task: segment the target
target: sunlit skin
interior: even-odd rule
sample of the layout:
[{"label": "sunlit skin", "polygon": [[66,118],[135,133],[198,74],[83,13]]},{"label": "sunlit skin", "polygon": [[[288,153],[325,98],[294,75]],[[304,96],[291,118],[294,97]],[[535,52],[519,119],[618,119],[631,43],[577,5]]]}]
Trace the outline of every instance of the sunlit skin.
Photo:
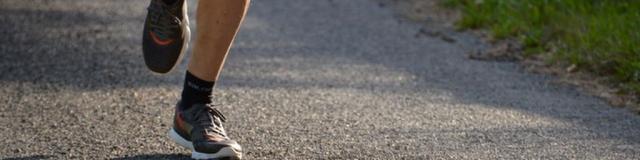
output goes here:
[{"label": "sunlit skin", "polygon": [[216,81],[219,76],[232,43],[245,16],[251,0],[199,0],[198,5],[196,19],[197,31],[192,56],[188,65],[188,71],[199,78],[208,81]]}]

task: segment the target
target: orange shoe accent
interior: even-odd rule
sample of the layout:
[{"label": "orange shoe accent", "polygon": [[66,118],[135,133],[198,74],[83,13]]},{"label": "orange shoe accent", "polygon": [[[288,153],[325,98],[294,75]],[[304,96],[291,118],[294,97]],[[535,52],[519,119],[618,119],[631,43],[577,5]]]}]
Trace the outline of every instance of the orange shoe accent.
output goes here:
[{"label": "orange shoe accent", "polygon": [[156,44],[164,46],[167,45],[171,44],[174,40],[172,39],[164,40],[160,40],[157,35],[153,32],[149,31],[151,36],[151,37]]}]

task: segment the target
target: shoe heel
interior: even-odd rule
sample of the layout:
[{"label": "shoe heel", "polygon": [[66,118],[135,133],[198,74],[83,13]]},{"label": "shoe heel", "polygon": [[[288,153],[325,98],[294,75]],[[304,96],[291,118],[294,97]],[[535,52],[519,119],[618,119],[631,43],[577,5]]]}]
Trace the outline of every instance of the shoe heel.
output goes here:
[{"label": "shoe heel", "polygon": [[191,141],[189,141],[181,136],[180,136],[173,128],[169,130],[168,135],[174,142],[181,146],[191,150],[194,150],[194,148]]}]

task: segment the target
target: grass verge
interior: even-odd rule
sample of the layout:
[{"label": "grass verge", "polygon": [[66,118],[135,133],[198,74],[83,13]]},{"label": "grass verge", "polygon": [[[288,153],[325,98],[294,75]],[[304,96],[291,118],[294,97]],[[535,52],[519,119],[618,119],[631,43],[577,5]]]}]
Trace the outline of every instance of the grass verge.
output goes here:
[{"label": "grass verge", "polygon": [[518,38],[524,46],[524,55],[530,55],[544,53],[550,53],[552,62],[573,66],[580,70],[587,71],[600,76],[610,77],[613,82],[625,92],[637,95],[640,91],[640,1],[636,0],[443,0],[444,6],[459,8],[463,13],[462,19],[456,24],[462,28],[488,28],[493,39],[501,39],[512,37]]}]

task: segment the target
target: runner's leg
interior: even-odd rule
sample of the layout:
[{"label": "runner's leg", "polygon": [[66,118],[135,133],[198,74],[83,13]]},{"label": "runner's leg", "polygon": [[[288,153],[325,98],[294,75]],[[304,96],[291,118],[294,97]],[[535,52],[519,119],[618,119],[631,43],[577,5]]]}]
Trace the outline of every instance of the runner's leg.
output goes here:
[{"label": "runner's leg", "polygon": [[197,15],[197,33],[193,50],[193,54],[188,66],[188,71],[197,77],[207,81],[216,81],[223,66],[225,59],[241,23],[246,13],[250,0],[200,0],[198,6]]},{"label": "runner's leg", "polygon": [[228,158],[233,159],[242,159],[242,148],[237,142],[228,137],[222,123],[227,120],[218,109],[210,105],[213,86],[219,75],[232,42],[245,15],[248,6],[249,0],[200,0],[198,6],[197,15],[197,31],[193,53],[189,62],[181,99],[176,108],[176,112],[174,118],[174,125],[168,135],[179,144],[192,150],[191,158],[198,159]]},{"label": "runner's leg", "polygon": [[248,8],[249,0],[200,0],[198,4],[196,19],[197,31],[192,55],[189,61],[183,94],[182,95],[182,102],[187,106],[199,103],[210,103],[210,95],[215,82],[218,78],[231,45]]}]

